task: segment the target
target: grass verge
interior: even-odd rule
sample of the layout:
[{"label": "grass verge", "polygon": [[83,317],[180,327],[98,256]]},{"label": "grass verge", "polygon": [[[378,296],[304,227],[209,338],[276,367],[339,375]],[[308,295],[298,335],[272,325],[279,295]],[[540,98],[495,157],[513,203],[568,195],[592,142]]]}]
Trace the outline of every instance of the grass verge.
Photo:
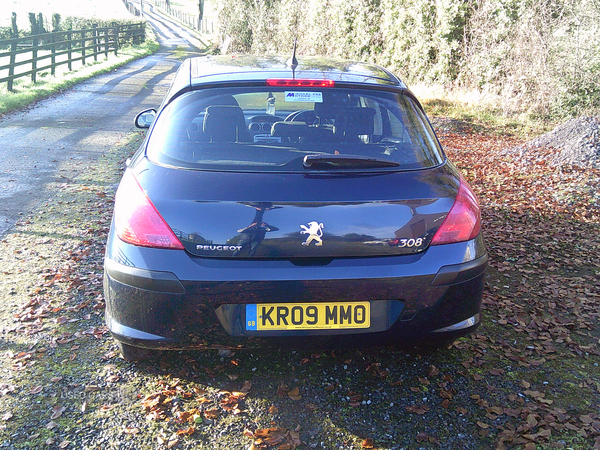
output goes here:
[{"label": "grass verge", "polygon": [[486,129],[500,135],[512,136],[521,138],[530,139],[551,130],[558,123],[551,118],[535,116],[530,114],[522,114],[518,116],[504,114],[501,105],[502,99],[491,96],[485,96],[480,93],[468,92],[459,90],[449,91],[438,87],[426,85],[415,85],[412,89],[419,99],[427,113],[431,117],[443,117],[469,124],[471,127],[481,130]]}]

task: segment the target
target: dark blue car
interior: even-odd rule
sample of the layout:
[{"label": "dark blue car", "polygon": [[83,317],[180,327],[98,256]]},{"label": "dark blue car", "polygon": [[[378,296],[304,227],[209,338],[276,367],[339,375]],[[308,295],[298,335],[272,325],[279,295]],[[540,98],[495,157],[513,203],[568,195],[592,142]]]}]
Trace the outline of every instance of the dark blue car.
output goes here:
[{"label": "dark blue car", "polygon": [[135,125],[149,129],[146,140],[130,161],[117,192],[114,213],[105,259],[106,322],[126,359],[139,360],[166,349],[231,349],[270,345],[315,346],[364,346],[447,341],[472,331],[479,323],[487,255],[480,229],[480,214],[477,200],[458,170],[447,159],[417,99],[395,75],[378,66],[356,62],[306,57],[290,65],[284,58],[215,56],[188,59],[182,64],[160,109],[140,112]]}]

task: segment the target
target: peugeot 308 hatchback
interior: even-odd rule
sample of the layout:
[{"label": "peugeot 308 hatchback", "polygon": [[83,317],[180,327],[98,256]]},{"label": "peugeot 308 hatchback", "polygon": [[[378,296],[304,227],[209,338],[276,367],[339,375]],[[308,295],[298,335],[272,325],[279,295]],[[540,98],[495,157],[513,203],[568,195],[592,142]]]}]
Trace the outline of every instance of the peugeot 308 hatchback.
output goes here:
[{"label": "peugeot 308 hatchback", "polygon": [[417,99],[398,78],[384,68],[364,63],[304,57],[290,66],[284,58],[214,56],[184,60],[160,109],[141,112],[136,118],[136,126],[149,129],[145,142],[129,162],[116,194],[114,215],[106,252],[104,284],[107,325],[126,359],[139,360],[166,349],[229,349],[270,345],[350,346],[400,344],[421,341],[446,341],[471,331],[480,323],[480,310],[487,257],[481,232],[478,202],[467,183],[445,155]]}]

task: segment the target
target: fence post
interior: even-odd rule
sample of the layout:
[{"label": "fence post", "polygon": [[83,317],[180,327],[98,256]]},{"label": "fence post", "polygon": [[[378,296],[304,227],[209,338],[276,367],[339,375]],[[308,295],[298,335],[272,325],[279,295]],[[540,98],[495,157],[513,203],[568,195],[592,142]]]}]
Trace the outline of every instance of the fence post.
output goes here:
[{"label": "fence post", "polygon": [[97,47],[98,41],[97,37],[98,35],[97,28],[97,24],[93,24],[92,26],[93,30],[92,32],[93,38],[93,44],[94,48],[93,49],[94,57],[94,61],[97,62],[98,46]]},{"label": "fence post", "polygon": [[115,56],[117,56],[120,43],[119,41],[120,31],[120,25],[116,24],[115,27]]},{"label": "fence post", "polygon": [[36,34],[36,36],[33,36],[32,59],[32,73],[31,77],[32,81],[35,85],[36,82],[37,74],[37,56],[38,52],[37,48],[39,43],[39,38]]},{"label": "fence post", "polygon": [[54,76],[56,71],[56,65],[55,67],[56,61],[56,55],[55,57],[56,50],[56,46],[54,43],[55,39],[55,35],[50,36],[52,40],[51,53],[51,75]]},{"label": "fence post", "polygon": [[61,39],[57,39],[58,35],[54,34],[59,31],[59,27],[60,15],[58,14],[52,14],[52,25],[53,23],[52,32],[50,39],[52,44],[51,49],[51,75],[54,76],[56,72],[56,57],[55,55],[56,51],[56,47],[55,42]]},{"label": "fence post", "polygon": [[[13,81],[12,77],[14,74],[14,66],[16,57],[17,43],[15,40],[11,45],[10,63],[9,72],[9,79],[7,85],[8,91],[13,92]],[[11,35],[12,39],[18,39],[18,28],[16,22],[16,13],[13,12],[11,17],[12,29]]]},{"label": "fence post", "polygon": [[109,32],[110,28],[105,28],[104,31],[104,45],[105,55],[105,59],[108,59],[109,43]]},{"label": "fence post", "polygon": [[66,34],[67,38],[67,42],[68,60],[68,67],[69,71],[72,71],[72,32],[68,30]]},{"label": "fence post", "polygon": [[82,29],[80,34],[81,36],[81,43],[82,61],[82,65],[85,65],[86,38],[86,31]]}]

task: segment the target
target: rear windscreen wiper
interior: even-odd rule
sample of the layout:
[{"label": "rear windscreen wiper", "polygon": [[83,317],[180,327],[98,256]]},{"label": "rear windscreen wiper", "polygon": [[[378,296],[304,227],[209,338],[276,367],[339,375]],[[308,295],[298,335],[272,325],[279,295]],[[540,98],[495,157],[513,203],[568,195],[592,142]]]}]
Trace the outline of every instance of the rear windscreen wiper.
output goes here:
[{"label": "rear windscreen wiper", "polygon": [[398,167],[400,164],[396,162],[377,158],[358,155],[349,155],[331,154],[329,155],[307,155],[304,157],[303,164],[305,168],[364,168],[387,167]]}]

